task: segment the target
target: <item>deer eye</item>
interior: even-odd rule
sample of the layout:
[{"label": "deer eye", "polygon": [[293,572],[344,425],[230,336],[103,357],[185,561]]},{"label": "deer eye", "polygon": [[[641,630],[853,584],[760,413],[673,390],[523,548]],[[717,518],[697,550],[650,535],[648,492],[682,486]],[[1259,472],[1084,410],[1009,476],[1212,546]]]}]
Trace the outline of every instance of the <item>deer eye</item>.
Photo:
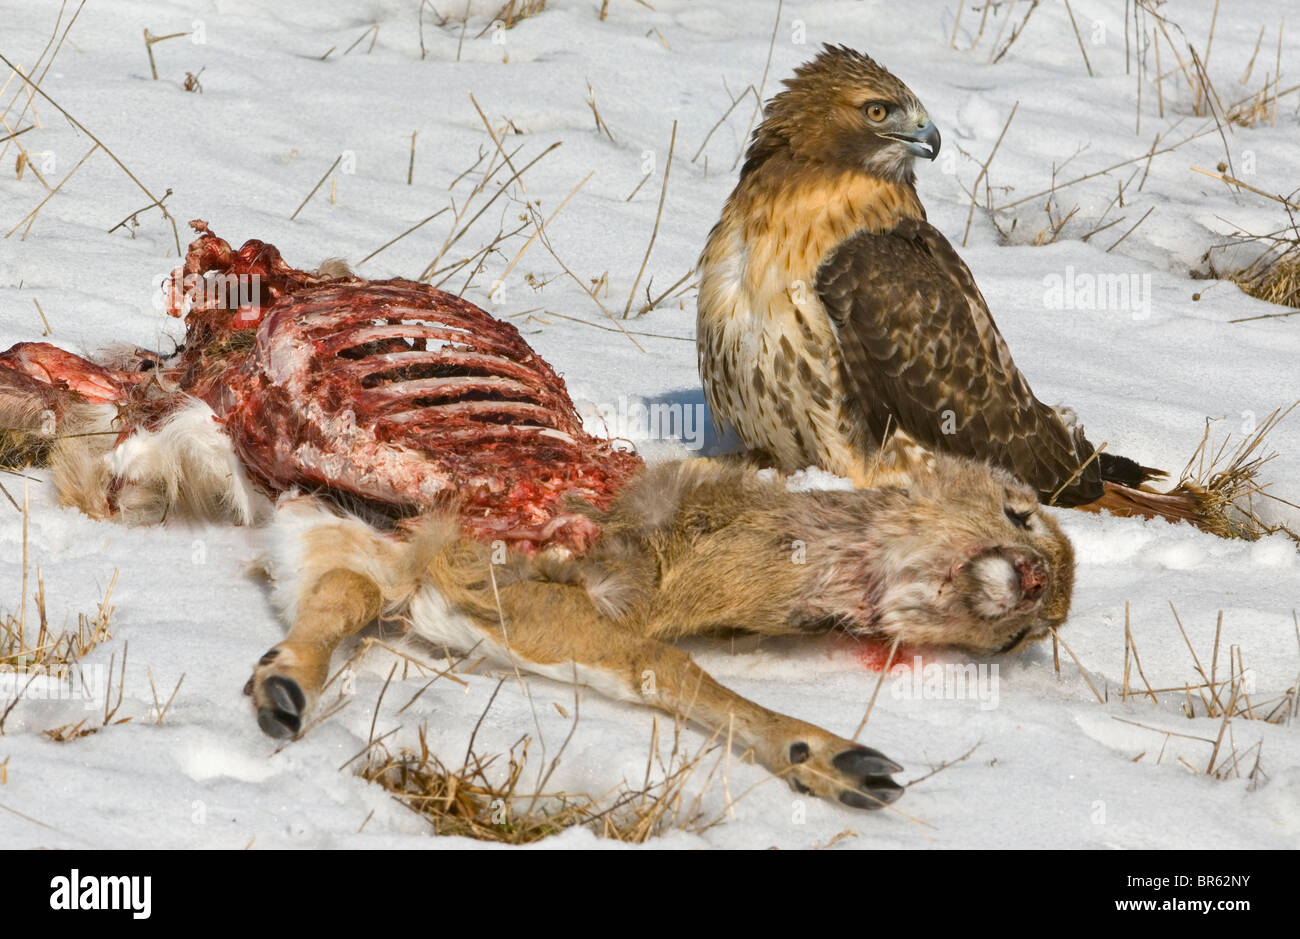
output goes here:
[{"label": "deer eye", "polygon": [[878,123],[884,121],[888,114],[888,106],[884,102],[872,101],[863,106],[864,113],[871,122]]},{"label": "deer eye", "polygon": [[1015,526],[1022,529],[1028,529],[1029,525],[1029,519],[1033,511],[1017,512],[1009,507],[1005,507],[1004,512],[1008,520]]}]

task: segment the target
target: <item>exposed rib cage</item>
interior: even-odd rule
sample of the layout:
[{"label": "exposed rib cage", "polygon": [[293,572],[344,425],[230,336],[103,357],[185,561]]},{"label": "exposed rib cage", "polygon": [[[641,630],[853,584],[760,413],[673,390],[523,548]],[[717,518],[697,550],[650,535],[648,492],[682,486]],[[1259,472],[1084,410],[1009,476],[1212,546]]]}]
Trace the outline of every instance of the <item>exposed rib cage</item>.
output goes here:
[{"label": "exposed rib cage", "polygon": [[638,459],[586,434],[558,375],[524,343],[515,329],[466,302],[427,286],[403,281],[322,284],[306,287],[274,305],[263,321],[225,419],[241,456],[256,474],[278,489],[308,481],[395,506],[423,507],[450,496],[459,501],[467,528],[482,536],[539,543],[562,540],[577,548],[592,533],[580,517],[559,513],[559,500],[567,493],[604,506],[640,464]]},{"label": "exposed rib cage", "polygon": [[[169,283],[169,313],[186,318],[185,346],[153,371],[157,381],[141,381],[141,374],[112,373],[129,425],[153,425],[167,417],[168,393],[201,397],[222,422],[250,476],[272,495],[290,488],[324,488],[404,512],[444,505],[458,505],[465,530],[479,537],[503,540],[528,550],[554,543],[583,552],[597,533],[590,520],[564,510],[562,500],[572,495],[603,508],[641,465],[639,458],[585,432],[560,376],[524,342],[517,330],[468,302],[427,285],[403,280],[373,281],[298,271],[285,263],[272,245],[251,240],[236,252],[198,221],[191,223],[200,234]],[[31,344],[30,357],[58,365],[37,376],[73,392],[92,375],[97,392],[105,382],[96,366],[43,344]],[[208,289],[216,277],[244,284],[242,301]],[[61,355],[84,364],[70,367]]]}]

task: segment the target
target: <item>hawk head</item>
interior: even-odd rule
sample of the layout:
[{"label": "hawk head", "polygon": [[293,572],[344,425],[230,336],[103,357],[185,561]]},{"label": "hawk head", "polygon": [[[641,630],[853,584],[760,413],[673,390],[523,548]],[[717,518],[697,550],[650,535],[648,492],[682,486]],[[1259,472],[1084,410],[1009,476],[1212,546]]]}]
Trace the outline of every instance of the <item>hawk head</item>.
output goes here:
[{"label": "hawk head", "polygon": [[784,81],[786,89],[770,99],[747,155],[746,172],[784,148],[797,159],[838,169],[854,168],[894,182],[913,182],[913,158],[920,156],[933,160],[939,151],[940,135],[917,96],[890,72],[865,55],[847,47],[826,45],[815,59],[798,67],[793,77]]}]

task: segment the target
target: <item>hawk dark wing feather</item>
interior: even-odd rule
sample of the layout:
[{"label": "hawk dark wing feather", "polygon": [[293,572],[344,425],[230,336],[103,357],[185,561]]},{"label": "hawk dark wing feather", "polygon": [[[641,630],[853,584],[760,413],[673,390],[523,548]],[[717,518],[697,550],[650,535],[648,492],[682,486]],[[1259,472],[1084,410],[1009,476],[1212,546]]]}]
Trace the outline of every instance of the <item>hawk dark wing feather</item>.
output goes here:
[{"label": "hawk dark wing feather", "polygon": [[1056,495],[1055,504],[1068,506],[1090,502],[1100,497],[1104,486],[1096,459],[1079,473],[1079,468],[1094,452],[1079,429],[1069,430],[1056,412],[1036,399],[1016,366],[967,267],[939,231],[923,220],[907,219],[888,233],[860,232],[845,241],[820,265],[815,287],[833,325],[840,348],[846,384],[877,441],[891,429],[901,429],[926,447],[981,459],[1002,466],[1036,489],[1044,502]]}]

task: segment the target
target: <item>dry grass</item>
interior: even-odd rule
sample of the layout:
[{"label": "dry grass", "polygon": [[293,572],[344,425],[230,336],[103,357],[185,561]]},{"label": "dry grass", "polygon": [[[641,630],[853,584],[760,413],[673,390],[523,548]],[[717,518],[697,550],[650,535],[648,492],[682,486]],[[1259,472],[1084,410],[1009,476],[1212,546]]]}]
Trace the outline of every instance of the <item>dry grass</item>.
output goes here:
[{"label": "dry grass", "polygon": [[[1276,126],[1280,99],[1300,90],[1300,83],[1284,87],[1280,80],[1284,23],[1260,25],[1255,51],[1237,85],[1250,86],[1263,75],[1259,88],[1237,99],[1211,81],[1210,65],[1219,10],[1217,0],[1206,35],[1191,38],[1168,16],[1172,6],[1161,0],[1139,0],[1125,6],[1125,70],[1136,82],[1135,134],[1142,134],[1144,87],[1148,113],[1153,105],[1163,119],[1167,104],[1188,118],[1201,118],[1200,128],[1173,142],[1172,131],[1181,121],[1161,133],[1142,154],[1075,178],[1058,181],[1055,167],[1051,188],[994,205],[992,195],[996,188],[988,182],[988,160],[983,163],[975,184],[968,191],[974,209],[981,180],[984,184],[983,204],[1005,243],[1049,245],[1085,225],[1083,241],[1130,218],[1128,214],[1107,222],[1105,213],[1096,221],[1079,216],[1058,201],[1058,191],[1142,162],[1147,164],[1136,191],[1141,192],[1153,159],[1209,134],[1218,134],[1223,144],[1223,169],[1232,174],[1235,144],[1229,146],[1234,127]],[[1032,0],[989,0],[983,5],[977,31],[968,47],[959,43],[960,11],[948,45],[975,50],[984,38],[991,37],[990,62],[1000,59],[1023,33],[1038,4]],[[1254,296],[1295,306],[1300,259],[1295,252],[1281,259],[1276,252],[1255,269],[1241,272],[1241,284]],[[999,223],[998,215],[1046,197],[1047,226],[1023,235],[1025,219],[1011,216],[1009,228]],[[1067,2],[1065,12],[1071,23],[1089,76],[1093,74],[1074,14]],[[1112,250],[1146,219],[1144,215],[1127,231],[1106,250]],[[1124,187],[1135,180],[1120,181],[1119,206],[1125,207]],[[1022,233],[1012,241],[1016,226],[1022,225]],[[1224,7],[1224,18],[1227,22],[1230,8]],[[979,161],[957,149],[978,165]]]},{"label": "dry grass", "polygon": [[[1222,243],[1209,249],[1204,256],[1209,276],[1231,280],[1252,297],[1289,308],[1287,312],[1240,318],[1231,322],[1240,322],[1271,317],[1284,317],[1300,312],[1300,223],[1295,215],[1300,209],[1300,202],[1296,202],[1296,191],[1283,195],[1252,185],[1226,173],[1227,165],[1220,163],[1215,173],[1193,166],[1192,170],[1202,175],[1220,180],[1234,189],[1278,203],[1286,214],[1287,224],[1274,232],[1258,235],[1238,229]],[[1219,270],[1214,260],[1214,252],[1247,246],[1259,252],[1247,266]]]},{"label": "dry grass", "polygon": [[491,17],[489,24],[476,38],[483,36],[496,23],[501,23],[505,30],[511,29],[519,23],[544,11],[548,0],[508,0]]},{"label": "dry grass", "polygon": [[624,784],[607,800],[598,800],[584,794],[527,792],[522,785],[532,738],[525,734],[506,754],[486,757],[472,751],[460,768],[450,768],[428,749],[424,728],[420,728],[418,748],[390,752],[384,744],[376,742],[362,777],[381,786],[431,825],[433,833],[515,845],[533,843],[572,827],[585,827],[598,836],[629,843],[644,843],[673,829],[700,833],[721,820],[718,816],[709,818],[685,789],[699,762],[681,761],[662,779],[640,789]]},{"label": "dry grass", "polygon": [[1281,532],[1300,544],[1300,535],[1284,525],[1266,523],[1257,510],[1266,499],[1295,507],[1293,503],[1268,491],[1269,484],[1259,481],[1261,468],[1277,456],[1276,452],[1265,451],[1265,442],[1271,431],[1299,405],[1299,401],[1284,409],[1275,409],[1231,450],[1232,435],[1228,434],[1217,444],[1211,441],[1211,422],[1207,419],[1205,431],[1198,446],[1182,472],[1175,490],[1195,493],[1201,512],[1203,527],[1222,537],[1252,539]]},{"label": "dry grass", "polygon": [[[76,629],[57,630],[50,625],[45,587],[40,565],[35,567],[35,589],[30,610],[28,602],[29,572],[28,528],[29,514],[27,499],[24,495],[22,530],[22,568],[20,594],[16,612],[6,612],[0,620],[0,668],[28,678],[12,699],[0,705],[0,733],[3,733],[5,721],[25,695],[27,688],[38,678],[46,677],[74,681],[72,667],[98,645],[111,639],[110,625],[114,609],[110,599],[118,577],[115,570],[94,615],[79,613]],[[105,702],[105,717],[102,725],[86,729],[84,720],[76,725],[45,731],[52,739],[63,741],[92,733],[111,722],[117,706],[110,707],[107,696],[111,688],[112,663],[109,668],[110,680]],[[119,678],[118,705],[121,701],[121,682]],[[122,672],[124,677],[126,657],[124,649]]]},{"label": "dry grass", "polygon": [[[1162,0],[1137,0],[1136,7],[1141,16],[1140,31],[1143,35],[1142,48],[1153,50],[1156,56],[1155,82],[1163,116],[1164,81],[1169,78],[1176,85],[1181,79],[1191,96],[1191,113],[1198,117],[1214,117],[1245,128],[1274,117],[1279,90],[1284,21],[1279,21],[1276,34],[1277,57],[1272,69],[1266,71],[1262,87],[1246,99],[1226,108],[1208,72],[1220,7],[1217,0],[1204,43],[1197,44],[1181,27],[1160,11]],[[1254,53],[1238,83],[1246,86],[1251,78],[1268,26],[1261,24]],[[1173,62],[1163,71],[1160,66],[1162,47]]]},{"label": "dry grass", "polygon": [[[156,206],[171,225],[177,256],[183,256],[176,221],[162,202],[126,165],[108,146],[49,95],[41,85],[87,0],[82,0],[60,33],[67,0],[61,6],[50,40],[34,64],[27,72],[0,52],[0,63],[9,68],[9,74],[0,90],[0,96],[12,81],[16,86],[14,95],[0,112],[0,126],[8,136],[0,154],[2,160],[11,142],[18,148],[21,166],[29,166],[46,191],[45,197],[24,219],[29,230],[43,207],[62,185],[52,187],[41,175],[23,144],[13,139],[25,130],[17,127],[31,110],[35,127],[43,126],[35,106],[38,98],[58,112],[94,145],[82,158],[82,163],[101,149],[150,200],[149,208]],[[24,92],[27,99],[11,125],[10,113]],[[81,164],[63,178],[65,183]]]},{"label": "dry grass", "polygon": [[157,81],[159,78],[153,48],[154,44],[172,39],[179,38],[191,35],[188,31],[155,36],[146,27],[143,31],[143,37],[151,70],[152,80]]},{"label": "dry grass", "polygon": [[1272,246],[1257,260],[1244,269],[1232,273],[1227,276],[1250,295],[1267,302],[1287,307],[1296,312],[1300,312],[1300,239],[1290,241],[1284,249],[1279,251]]},{"label": "dry grass", "polygon": [[[108,670],[108,681],[105,687],[104,710],[102,720],[97,723],[89,723],[89,716],[75,723],[69,723],[42,731],[43,735],[55,742],[64,743],[80,739],[93,734],[106,727],[131,722],[131,717],[115,717],[123,701],[128,648],[130,644],[124,643],[121,666],[118,672],[116,701],[113,701],[113,676],[115,661],[115,653],[110,659]],[[161,723],[161,716],[156,723]]]},{"label": "dry grass", "polygon": [[[1300,674],[1287,689],[1261,694],[1257,693],[1251,671],[1246,667],[1241,646],[1232,643],[1225,648],[1222,641],[1223,613],[1218,612],[1212,646],[1207,655],[1199,655],[1172,603],[1169,607],[1192,660],[1194,676],[1172,686],[1153,688],[1143,672],[1130,626],[1127,603],[1125,613],[1125,661],[1122,700],[1132,697],[1148,697],[1157,704],[1162,696],[1173,696],[1185,717],[1219,719],[1219,728],[1214,737],[1185,733],[1119,717],[1113,719],[1164,735],[1155,762],[1159,764],[1172,737],[1198,741],[1209,747],[1208,760],[1200,767],[1180,757],[1178,762],[1194,773],[1221,780],[1247,778],[1252,790],[1267,777],[1261,762],[1263,737],[1243,748],[1238,747],[1233,721],[1243,721],[1290,725],[1300,711]],[[1130,690],[1130,663],[1135,663],[1144,687]],[[1300,620],[1296,620],[1296,641],[1300,648]],[[1146,756],[1146,750],[1135,758],[1135,762]]]},{"label": "dry grass", "polygon": [[59,674],[78,661],[100,643],[111,639],[110,625],[113,612],[111,596],[118,577],[115,569],[95,615],[80,613],[75,630],[57,630],[51,627],[47,611],[47,600],[43,576],[39,564],[35,568],[36,589],[32,597],[33,605],[30,611],[28,606],[29,564],[28,534],[29,526],[29,508],[25,495],[22,510],[22,563],[21,586],[16,611],[5,613],[0,621],[0,667],[7,667],[34,674]]},{"label": "dry grass", "polygon": [[[452,24],[459,25],[459,34],[456,59],[460,60],[471,16],[469,0],[459,7],[459,11],[453,10],[445,14],[439,11],[438,6],[450,8],[457,6],[459,0],[440,0],[437,6],[432,0],[421,0],[417,16],[421,59],[427,58],[427,50],[424,40],[424,23],[426,7],[430,12],[430,22],[439,29]],[[479,39],[495,28],[509,30],[525,20],[546,10],[547,0],[506,0],[489,19],[481,31],[471,38]]]},{"label": "dry grass", "polygon": [[1251,242],[1264,245],[1264,249],[1249,265],[1233,270],[1217,271],[1211,259],[1214,248],[1206,256],[1212,276],[1230,280],[1251,296],[1264,301],[1288,308],[1287,312],[1240,318],[1232,322],[1241,322],[1272,317],[1286,317],[1300,312],[1300,230],[1293,216],[1290,228],[1273,234],[1257,236],[1242,232],[1235,233],[1220,249]]},{"label": "dry grass", "polygon": [[[521,203],[525,213],[519,216],[523,224],[513,232],[504,236],[499,232],[497,237],[478,254],[478,266],[475,271],[481,270],[482,264],[488,253],[496,251],[505,238],[518,234],[531,224],[534,233],[509,263],[509,268],[513,268],[525,250],[535,242],[541,244],[568,277],[581,288],[613,326],[617,328],[642,354],[645,350],[626,328],[601,301],[598,295],[601,285],[605,283],[607,295],[607,274],[599,278],[592,278],[590,284],[584,282],[560,256],[551,242],[547,230],[554,218],[554,214],[543,220],[536,201],[527,198],[521,175],[534,163],[547,153],[561,145],[558,141],[520,169],[515,169],[513,159],[520,149],[507,153],[503,140],[505,129],[498,133],[471,93],[471,100],[494,147],[494,155],[489,165],[488,175],[471,196],[477,193],[495,171],[491,168],[498,157],[502,161],[500,165],[512,169],[513,175],[498,190],[469,222],[455,234],[460,217],[468,208],[468,201],[453,223],[453,232],[439,254],[419,279],[424,280],[439,272],[433,270],[447,250],[509,185],[518,179],[523,198],[513,200]],[[506,120],[506,129],[513,127],[513,121]],[[560,204],[556,212],[569,200],[567,196]],[[464,264],[475,259],[469,258]],[[472,271],[471,280],[476,275]],[[481,154],[479,162],[484,158]],[[590,321],[578,320],[585,323]]]},{"label": "dry grass", "polygon": [[54,674],[77,662],[99,644],[113,638],[110,629],[113,607],[110,601],[117,578],[116,569],[94,614],[79,613],[76,629],[55,630],[51,628],[47,613],[47,604],[42,572],[37,565],[35,572],[37,587],[34,597],[35,622],[29,628],[36,630],[28,643],[29,627],[21,615],[8,612],[0,623],[0,667],[7,666],[30,672]]},{"label": "dry grass", "polygon": [[[675,724],[672,749],[666,761],[660,753],[658,718],[654,723],[644,777],[639,787],[623,782],[614,792],[598,799],[585,794],[547,791],[547,787],[579,722],[579,701],[576,690],[570,732],[554,759],[529,760],[533,737],[524,734],[506,753],[485,757],[474,749],[476,736],[503,683],[501,679],[479,718],[459,767],[447,764],[429,748],[425,726],[419,729],[417,747],[391,751],[382,737],[373,738],[365,751],[361,777],[379,785],[431,824],[434,833],[514,845],[532,843],[572,827],[584,827],[600,837],[639,844],[673,830],[701,833],[719,822],[734,803],[730,798],[725,811],[711,816],[703,807],[703,798],[727,754],[717,752],[722,745],[716,734],[691,755],[682,748],[680,724]],[[691,785],[711,754],[718,754],[700,785]],[[526,769],[538,764],[539,779],[531,786],[524,784]]]}]

